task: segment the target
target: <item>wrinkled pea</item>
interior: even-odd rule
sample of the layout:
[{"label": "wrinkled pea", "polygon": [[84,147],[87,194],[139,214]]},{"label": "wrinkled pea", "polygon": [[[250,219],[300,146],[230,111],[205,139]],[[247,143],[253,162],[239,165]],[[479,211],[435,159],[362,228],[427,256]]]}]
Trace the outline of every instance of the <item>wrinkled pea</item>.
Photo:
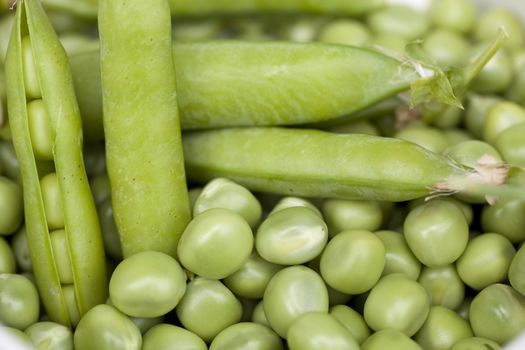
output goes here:
[{"label": "wrinkled pea", "polygon": [[36,288],[30,280],[22,275],[5,273],[0,275],[0,322],[7,326],[23,330],[37,321],[39,316],[40,308],[39,296]]},{"label": "wrinkled pea", "polygon": [[334,306],[330,308],[329,313],[342,324],[357,342],[361,344],[371,335],[371,331],[364,319],[362,315],[348,306],[346,305],[340,304]]},{"label": "wrinkled pea", "polygon": [[343,200],[344,199],[328,199],[323,202],[322,211],[329,229],[330,236],[332,237],[345,230],[363,230],[374,231],[378,229],[381,225],[383,218],[382,210],[379,202],[375,201]]},{"label": "wrinkled pea", "polygon": [[285,265],[290,265],[306,263],[319,255],[324,248],[328,240],[328,229],[325,223],[316,212],[306,207],[291,207],[280,210],[271,215],[262,222],[257,231],[255,238],[255,247],[260,256],[271,263]]},{"label": "wrinkled pea", "polygon": [[393,231],[381,230],[383,231],[377,231],[375,234],[382,242],[385,248],[385,266],[382,273],[382,276],[396,273],[400,273],[412,279],[416,280],[420,274],[421,268],[421,264],[414,255],[408,246],[404,237],[403,234]]},{"label": "wrinkled pea", "polygon": [[432,306],[443,306],[453,310],[459,307],[464,300],[465,294],[465,287],[456,270],[455,266],[451,264],[440,267],[431,268],[429,267],[424,267],[419,277],[418,281],[427,291],[430,297]]},{"label": "wrinkled pea", "polygon": [[144,335],[143,339],[142,350],[206,350],[208,349],[205,342],[195,334],[183,328],[169,324],[160,324],[153,327]]}]

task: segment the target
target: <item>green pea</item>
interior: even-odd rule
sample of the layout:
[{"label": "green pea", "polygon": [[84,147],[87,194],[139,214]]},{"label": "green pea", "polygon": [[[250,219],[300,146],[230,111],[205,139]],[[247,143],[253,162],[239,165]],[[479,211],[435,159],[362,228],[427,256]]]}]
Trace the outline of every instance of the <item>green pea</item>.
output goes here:
[{"label": "green pea", "polygon": [[274,206],[269,214],[270,215],[279,211],[286,208],[293,207],[306,207],[313,210],[321,219],[323,216],[318,208],[310,201],[306,199],[298,197],[290,196],[285,196],[278,201]]},{"label": "green pea", "polygon": [[29,279],[21,275],[4,273],[6,274],[0,274],[0,322],[7,326],[23,330],[38,320],[40,310],[39,297],[35,286]]},{"label": "green pea", "polygon": [[414,208],[408,215],[404,223],[404,234],[408,245],[416,257],[425,265],[432,267],[437,267],[450,264],[457,260],[466,248],[468,242],[469,228],[465,217],[462,211],[454,204],[446,201],[438,200],[434,200]]},{"label": "green pea", "polygon": [[170,324],[160,324],[153,327],[144,335],[143,339],[142,350],[206,350],[208,349],[205,342],[200,337],[186,329]]},{"label": "green pea", "polygon": [[249,348],[251,350],[280,350],[284,348],[280,337],[269,328],[258,323],[242,322],[227,327],[216,336],[211,343],[209,349],[212,350],[244,350]]},{"label": "green pea", "polygon": [[54,257],[55,257],[55,262],[59,276],[60,282],[64,284],[69,284],[73,283],[73,274],[71,260],[69,254],[66,235],[66,231],[63,229],[50,232],[50,239]]},{"label": "green pea", "polygon": [[43,177],[40,181],[40,186],[42,190],[42,198],[49,230],[60,229],[64,227],[64,217],[62,201],[60,190],[56,173],[53,172]]},{"label": "green pea", "polygon": [[479,337],[470,337],[461,340],[452,346],[451,350],[501,350],[501,347],[495,342],[491,340]]},{"label": "green pea", "polygon": [[481,215],[481,227],[486,232],[495,232],[504,236],[513,243],[518,243],[525,240],[525,217],[523,214],[525,211],[525,201],[519,200],[500,200],[492,205],[485,205],[482,210]]},{"label": "green pea", "polygon": [[487,113],[485,120],[483,137],[488,143],[494,144],[499,134],[509,128],[525,122],[525,108],[513,102],[507,101],[503,101],[495,104]]},{"label": "green pea", "polygon": [[453,311],[447,308],[440,306],[433,306],[430,310],[427,319],[414,338],[425,350],[448,350],[457,342],[463,339],[474,336],[468,322]]},{"label": "green pea", "polygon": [[254,238],[250,227],[244,218],[233,210],[218,208],[208,210],[193,218],[187,226],[180,239],[177,251],[178,258],[185,268],[202,277],[217,279],[225,278],[239,269],[248,260],[254,245]]},{"label": "green pea", "polygon": [[464,36],[452,30],[446,29],[436,29],[426,35],[422,46],[424,51],[428,54],[442,67],[451,67],[464,65],[470,51],[470,43]]},{"label": "green pea", "polygon": [[29,246],[27,240],[27,236],[25,226],[22,227],[13,237],[11,241],[11,246],[15,257],[16,263],[19,269],[23,271],[31,271],[33,268],[33,263],[31,260],[31,256],[29,253]]},{"label": "green pea", "polygon": [[430,307],[430,299],[424,287],[418,283],[402,275],[396,274],[392,274],[381,278],[377,284],[371,290],[364,304],[364,318],[369,327],[376,331],[387,329],[392,329],[400,331],[410,337],[414,335],[420,328],[426,320]]},{"label": "green pea", "polygon": [[179,303],[186,290],[186,275],[176,260],[167,254],[154,251],[145,251],[133,255],[121,261],[112,274],[109,285],[109,291],[110,297],[116,308],[127,315],[137,317],[158,317],[167,313]]},{"label": "green pea", "polygon": [[4,238],[0,236],[0,274],[4,273],[13,274],[16,272],[16,266],[15,257],[8,243]]},{"label": "green pea", "polygon": [[23,217],[23,206],[22,191],[19,185],[15,182],[6,177],[0,175],[0,211],[2,214],[0,217],[0,235],[8,235],[16,231],[21,224]]},{"label": "green pea", "polygon": [[[446,201],[454,204],[460,208],[464,215],[466,219],[469,226],[471,225],[474,219],[474,214],[472,206],[470,204],[453,197],[442,197],[438,200]],[[413,201],[409,202],[409,206],[410,210],[414,209],[417,206],[423,204],[428,201],[424,198],[420,198]],[[460,163],[464,164],[463,161],[468,162],[469,160],[467,156],[463,155],[458,155],[458,159],[463,159]],[[475,156],[472,156],[471,159],[475,159]],[[451,150],[456,148],[448,148]],[[448,150],[444,153],[447,154]],[[469,149],[467,153],[471,151]],[[472,153],[476,153],[473,150]],[[483,143],[487,146],[488,144]],[[457,153],[462,153],[461,151]]]},{"label": "green pea", "polygon": [[344,326],[347,330],[357,342],[357,343],[362,344],[371,334],[371,330],[367,325],[362,315],[348,306],[340,304],[342,305],[336,305],[330,308],[329,313]]},{"label": "green pea", "polygon": [[399,331],[392,329],[385,329],[376,332],[369,337],[362,345],[362,350],[383,350],[387,349],[392,350],[423,350],[417,343],[403,333]]},{"label": "green pea", "polygon": [[413,40],[422,37],[428,29],[430,25],[428,18],[412,8],[405,6],[389,6],[374,12],[367,19],[368,24],[373,32],[377,34],[382,33],[387,33],[397,35],[407,39],[408,40]]},{"label": "green pea", "polygon": [[333,288],[344,293],[351,294],[358,294],[363,293],[369,290],[374,286],[381,276],[385,265],[385,248],[381,240],[372,233],[364,230],[355,230],[351,231],[343,231],[330,240],[322,254],[320,264],[320,272],[327,284]]},{"label": "green pea", "polygon": [[73,284],[62,284],[62,291],[64,299],[65,306],[68,313],[69,320],[72,326],[76,326],[80,321],[81,317],[77,302],[77,298],[75,292],[75,288]]},{"label": "green pea", "polygon": [[45,109],[45,106],[42,99],[36,99],[27,104],[28,125],[34,154],[37,159],[53,160],[53,140],[54,140],[52,128]]},{"label": "green pea", "polygon": [[371,42],[374,46],[378,46],[380,49],[385,48],[389,50],[392,50],[403,53],[407,44],[408,40],[404,38],[394,34],[384,33],[380,33],[371,38]]},{"label": "green pea", "polygon": [[75,330],[73,338],[74,342],[74,348],[77,350],[89,350],[93,349],[104,350],[141,350],[142,340],[140,331],[134,323],[126,316],[113,307],[105,304],[99,304],[91,309],[82,317]]},{"label": "green pea", "polygon": [[255,299],[262,298],[267,285],[275,273],[282,269],[283,267],[267,261],[262,258],[254,250],[244,265],[238,270],[224,279],[223,282],[232,292],[241,297]]},{"label": "green pea", "polygon": [[379,202],[375,201],[343,200],[345,199],[328,199],[323,202],[322,210],[328,226],[331,238],[342,231],[349,230],[362,230],[375,231],[380,227],[383,220],[382,210]]},{"label": "green pea", "polygon": [[382,230],[375,233],[375,234],[382,242],[385,248],[385,266],[382,273],[382,276],[396,273],[400,273],[414,280],[418,279],[421,269],[421,264],[414,255],[408,246],[404,237],[403,234],[393,231]]},{"label": "green pea", "polygon": [[251,322],[258,323],[265,326],[270,327],[271,327],[265,315],[263,302],[261,299],[254,308],[252,312]]},{"label": "green pea", "polygon": [[319,34],[318,40],[322,42],[356,46],[363,46],[370,40],[371,34],[369,29],[362,23],[358,21],[350,19],[337,19],[339,20],[334,20],[326,24],[321,30]]},{"label": "green pea", "polygon": [[522,137],[525,133],[525,122],[524,122],[508,128],[497,135],[494,142],[495,146],[501,154],[503,159],[508,163],[520,167],[525,168],[525,139]]},{"label": "green pea", "polygon": [[[480,72],[473,80],[470,86],[473,91],[480,93],[487,94],[503,92],[509,87],[512,82],[514,73],[512,63],[509,54],[503,50],[499,50],[489,61]],[[475,45],[470,56],[470,62],[472,62],[476,59],[478,55],[486,49],[487,45],[486,43]],[[494,38],[498,32],[494,31]]]},{"label": "green pea", "polygon": [[193,213],[193,210],[196,200],[199,196],[202,191],[202,188],[200,187],[193,187],[188,190],[188,194],[190,202],[190,208],[192,211]]},{"label": "green pea", "polygon": [[487,287],[478,293],[471,302],[469,315],[470,323],[475,335],[479,337],[483,337],[494,341],[500,344],[504,344],[518,335],[525,329],[525,297],[521,295],[508,285],[500,284],[494,284]]},{"label": "green pea", "polygon": [[487,95],[469,94],[468,101],[465,114],[465,118],[464,123],[466,128],[471,134],[477,138],[482,138],[483,132],[487,111],[501,100],[501,98],[495,95]]},{"label": "green pea", "polygon": [[150,329],[156,325],[162,323],[164,318],[162,316],[160,317],[151,317],[153,318],[145,317],[130,317],[130,318],[134,324],[138,327],[142,335],[143,334],[144,334]]},{"label": "green pea", "polygon": [[37,99],[42,97],[40,85],[38,79],[36,68],[37,66],[34,59],[30,39],[28,35],[27,35],[21,39],[22,51],[24,84],[26,93],[28,99]]},{"label": "green pea", "polygon": [[494,233],[485,233],[474,238],[469,242],[463,254],[456,263],[458,273],[464,283],[476,290],[480,290],[491,284],[504,281],[507,276],[509,267],[516,252],[511,242],[502,235]]},{"label": "green pea", "polygon": [[289,328],[293,321],[303,314],[316,311],[324,312],[328,312],[329,306],[329,299],[327,290],[324,282],[320,276],[310,268],[299,265],[284,268],[275,274],[269,283],[265,291],[263,298],[264,313],[272,329],[282,337],[286,337]]},{"label": "green pea", "polygon": [[110,197],[111,192],[109,180],[106,174],[98,174],[93,177],[90,181],[90,187],[94,198],[95,204],[99,205],[105,200]]},{"label": "green pea", "polygon": [[196,277],[188,283],[186,292],[176,308],[176,314],[182,325],[188,330],[196,334],[206,342],[211,342],[215,336],[227,327],[240,321],[242,316],[242,307],[241,303],[228,288],[225,287],[220,281],[208,279],[200,277]]},{"label": "green pea", "polygon": [[336,318],[329,314],[321,312],[311,312],[300,316],[292,322],[287,333],[287,342],[289,350],[322,350],[326,349],[337,350],[356,350],[360,348],[357,342],[341,323],[338,322]]},{"label": "green pea", "polygon": [[472,140],[473,136],[467,130],[456,128],[448,128],[450,129],[443,130],[443,133],[448,140],[449,141],[449,145],[452,146],[464,141]]},{"label": "green pea", "polygon": [[325,223],[314,210],[304,207],[290,207],[274,213],[261,223],[257,231],[255,238],[255,246],[260,256],[266,260],[272,263],[284,265],[292,265],[305,263],[313,259],[319,255],[324,248],[328,240],[328,229]]},{"label": "green pea", "polygon": [[454,30],[461,33],[467,33],[471,31],[475,23],[477,15],[477,8],[475,2],[471,0],[435,0],[431,2],[431,6],[429,10],[429,14],[433,22],[436,26],[446,28],[450,30]]},{"label": "green pea", "polygon": [[417,281],[427,290],[433,306],[442,306],[454,310],[458,308],[463,303],[465,296],[465,286],[459,276],[455,266],[451,264],[440,267],[430,268],[432,267],[424,267]]},{"label": "green pea", "polygon": [[242,298],[242,297],[238,299],[241,303],[242,309],[242,315],[240,321],[241,322],[250,322],[253,312],[260,299],[254,299]]},{"label": "green pea", "polygon": [[37,350],[73,350],[73,334],[70,328],[57,323],[44,321],[35,323],[27,328],[25,332],[29,337]]},{"label": "green pea", "polygon": [[524,45],[525,34],[520,20],[514,13],[507,9],[495,7],[487,10],[483,15],[478,18],[474,31],[474,36],[477,41],[484,41],[491,40],[500,28],[503,28],[508,34],[508,38],[504,44],[507,49],[517,49]]},{"label": "green pea", "polygon": [[441,131],[436,128],[425,126],[415,126],[406,128],[398,132],[394,137],[397,138],[412,142],[435,153],[442,153],[449,145],[448,141]]},{"label": "green pea", "polygon": [[450,157],[459,163],[468,167],[472,168],[477,165],[480,158],[485,155],[488,155],[496,159],[501,160],[501,155],[493,146],[486,142],[478,140],[468,140],[449,147],[444,150],[443,154]]},{"label": "green pea", "polygon": [[256,227],[261,219],[262,211],[261,205],[255,196],[245,188],[225,178],[216,178],[208,183],[202,190],[197,198],[193,207],[193,215],[194,217],[207,210],[214,208],[218,208],[229,209],[241,215],[248,223],[252,229]]},{"label": "green pea", "polygon": [[108,197],[99,204],[97,209],[100,222],[101,229],[104,246],[106,254],[111,257],[115,259],[120,261],[123,257],[122,250],[118,228],[117,229],[113,214],[113,209],[111,203],[111,199],[112,198]]},{"label": "green pea", "polygon": [[509,268],[508,275],[509,281],[513,288],[523,295],[525,296],[525,245],[522,244],[516,253],[513,259]]},{"label": "green pea", "polygon": [[[457,127],[461,123],[463,118],[464,110],[460,108],[454,106],[450,106],[444,109],[443,109],[442,105],[438,104],[435,105],[429,104],[422,109],[423,117],[423,121],[428,124],[438,127],[440,129],[445,129]],[[445,133],[445,130],[441,130],[443,135],[448,141],[448,138]]]}]

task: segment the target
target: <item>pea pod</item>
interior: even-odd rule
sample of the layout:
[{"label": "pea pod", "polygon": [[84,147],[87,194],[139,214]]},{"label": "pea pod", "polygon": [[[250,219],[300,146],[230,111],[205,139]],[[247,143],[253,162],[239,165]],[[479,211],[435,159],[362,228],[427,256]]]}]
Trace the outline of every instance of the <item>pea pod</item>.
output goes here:
[{"label": "pea pod", "polygon": [[175,91],[176,84],[171,45],[171,21],[167,2],[163,0],[148,1],[102,0],[99,9],[99,29],[101,41],[101,70],[104,116],[104,130],[106,138],[106,157],[115,220],[119,233],[124,257],[146,250],[156,250],[175,256],[178,241],[190,219],[189,200],[183,163],[178,110]]},{"label": "pea pod", "polygon": [[[322,14],[329,13],[341,15],[360,16],[380,7],[384,2],[384,0],[356,0],[352,1],[338,0],[326,0],[322,1],[308,0],[291,0],[286,1],[274,0],[244,0],[240,2],[237,0],[169,0],[171,15],[179,17],[197,17],[214,15],[218,14],[223,15],[242,15],[258,13],[303,13]],[[66,11],[75,15],[86,18],[95,19],[97,15],[97,0],[43,0],[44,5],[52,9]]]},{"label": "pea pod", "polygon": [[[340,117],[345,120],[354,118],[348,116],[404,91],[409,90],[414,82],[418,82],[417,91],[426,91],[433,83],[419,74],[420,65],[409,60],[394,58],[370,49],[339,45],[316,43],[262,42],[226,40],[203,42],[180,42],[173,45],[173,58],[176,69],[177,98],[182,129],[198,129],[227,126],[284,125],[327,122]],[[103,138],[101,97],[99,75],[99,52],[91,51],[70,56],[75,86],[84,121],[84,127],[90,139],[99,139]],[[158,62],[159,67],[167,70],[166,64]],[[361,119],[363,115],[355,115],[355,119]],[[439,96],[443,91],[436,91]]]},{"label": "pea pod", "polygon": [[[7,94],[9,105],[9,118],[15,149],[20,166],[24,191],[24,207],[29,246],[36,281],[43,304],[51,320],[67,325],[75,322],[71,315],[82,315],[95,305],[106,301],[107,283],[104,252],[97,215],[83,164],[81,120],[66,55],[39,1],[25,0],[19,3],[6,59]],[[28,105],[38,101],[38,118],[43,118],[45,127],[36,131],[52,145],[51,149],[39,146],[33,142],[31,131],[31,117]],[[56,224],[67,233],[65,243],[59,251],[54,251],[50,236],[51,226],[48,215],[58,218]],[[64,283],[54,256],[64,257],[72,272],[73,284]],[[44,174],[39,172],[36,161],[49,163],[54,169],[49,181],[39,181]],[[51,206],[44,204],[44,193],[48,193],[49,185],[56,197]]]},{"label": "pea pod", "polygon": [[474,170],[462,167],[450,159],[403,140],[359,134],[333,134],[315,130],[274,128],[235,128],[194,132],[185,134],[183,138],[184,153],[188,178],[197,181],[207,181],[215,177],[226,177],[251,190],[309,197],[331,197],[396,201],[402,201],[427,196],[436,189],[445,191],[468,190],[468,183],[477,181],[478,176],[471,176]]}]

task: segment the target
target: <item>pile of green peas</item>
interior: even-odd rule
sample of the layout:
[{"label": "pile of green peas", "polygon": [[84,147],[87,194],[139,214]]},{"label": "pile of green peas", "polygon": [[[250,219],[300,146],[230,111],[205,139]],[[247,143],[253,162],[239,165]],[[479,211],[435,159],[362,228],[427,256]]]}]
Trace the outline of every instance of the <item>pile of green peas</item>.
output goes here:
[{"label": "pile of green peas", "polygon": [[[4,346],[3,333],[21,344],[19,349],[210,349],[299,350],[335,349],[424,349],[481,350],[502,348],[525,330],[525,198],[490,196],[488,205],[484,196],[462,194],[422,198],[396,203],[378,200],[331,198],[323,193],[309,198],[271,193],[232,181],[228,172],[205,183],[188,176],[191,218],[182,232],[175,256],[151,250],[125,255],[115,220],[103,140],[91,139],[84,146],[84,162],[101,229],[108,272],[107,303],[94,306],[67,326],[51,319],[44,308],[35,281],[24,217],[23,183],[4,104],[0,126],[0,350]],[[441,68],[467,66],[487,45],[501,26],[509,36],[504,45],[464,91],[458,92],[465,109],[450,107],[437,113],[423,109],[405,113],[405,95],[390,99],[383,109],[362,111],[360,116],[314,127],[338,134],[364,134],[403,139],[474,169],[482,156],[511,165],[512,181],[525,186],[525,28],[517,16],[508,10],[492,8],[480,13],[472,0],[434,0],[426,14],[408,7],[374,5],[363,13],[328,15],[305,10],[304,14],[280,13],[271,0],[268,7],[224,17],[207,8],[201,19],[183,15],[173,23],[173,39],[182,41],[225,40],[320,42],[369,48],[394,55],[405,55],[405,48],[419,38],[424,59]],[[68,54],[98,46],[92,16],[48,0],[51,20]],[[13,18],[5,13],[0,20],[1,41],[7,43]],[[69,259],[56,259],[57,270],[71,269]],[[0,99],[5,102],[5,78],[1,77]],[[46,200],[55,206],[60,200],[51,193]]]}]

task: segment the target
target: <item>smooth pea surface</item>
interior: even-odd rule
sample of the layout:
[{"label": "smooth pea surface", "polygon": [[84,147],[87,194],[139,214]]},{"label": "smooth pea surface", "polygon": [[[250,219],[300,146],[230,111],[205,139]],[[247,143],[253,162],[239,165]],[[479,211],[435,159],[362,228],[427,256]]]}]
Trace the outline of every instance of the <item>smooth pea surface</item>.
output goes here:
[{"label": "smooth pea surface", "polygon": [[504,44],[506,48],[515,49],[524,45],[524,36],[523,27],[518,17],[512,12],[503,8],[492,8],[485,12],[477,21],[474,31],[475,38],[479,41],[484,41],[493,39],[498,29],[503,27],[509,36]]},{"label": "smooth pea surface", "polygon": [[265,326],[270,327],[271,327],[265,315],[263,302],[261,299],[257,304],[252,311],[252,316],[250,320],[255,323],[258,323]]},{"label": "smooth pea surface", "polygon": [[512,260],[511,264],[509,268],[508,275],[509,281],[513,288],[523,295],[525,296],[525,245],[522,245],[517,252]]},{"label": "smooth pea surface", "polygon": [[525,133],[525,122],[509,128],[501,132],[496,138],[494,142],[495,146],[501,154],[503,159],[510,164],[524,168],[525,168],[525,140],[523,136]]},{"label": "smooth pea surface", "polygon": [[272,209],[269,215],[277,212],[283,209],[291,207],[296,207],[300,206],[309,208],[316,212],[319,217],[323,218],[321,211],[310,201],[306,199],[298,197],[290,196],[286,196],[281,199],[275,205]]},{"label": "smooth pea surface", "polygon": [[10,246],[4,238],[0,236],[0,274],[5,273],[14,274],[16,271],[16,267],[15,258]]},{"label": "smooth pea surface", "polygon": [[[499,50],[489,61],[483,68],[479,74],[474,78],[470,86],[473,91],[485,94],[490,94],[502,92],[506,90],[512,82],[514,72],[510,57],[507,51],[503,50]],[[486,49],[487,45],[486,43],[482,43],[475,46],[472,50],[470,62],[472,62],[476,59],[478,55]],[[494,32],[494,37],[498,34],[496,29]]]},{"label": "smooth pea surface", "polygon": [[66,327],[63,325],[53,322],[43,321],[45,322],[38,322],[28,327],[25,332],[29,337],[37,350],[74,350],[73,341],[73,334],[70,328]]},{"label": "smooth pea surface", "polygon": [[443,154],[448,156],[460,163],[466,166],[471,167],[476,166],[480,158],[485,155],[489,155],[495,159],[500,160],[501,156],[497,149],[488,143],[480,140],[468,140],[449,147],[444,150]]},{"label": "smooth pea surface", "polygon": [[304,266],[298,265],[296,266],[286,267],[275,274],[269,283],[264,293],[263,300],[264,313],[272,329],[282,337],[286,337],[288,329],[293,321],[301,315],[306,313],[315,311],[328,312],[329,304],[328,293],[324,282],[320,276],[313,270]]},{"label": "smooth pea surface", "polygon": [[443,306],[452,309],[458,308],[463,302],[465,295],[465,287],[457,272],[456,268],[453,264],[433,268],[429,267],[424,267],[421,272],[418,281],[427,291],[431,299],[431,304],[435,306]]},{"label": "smooth pea surface", "polygon": [[206,184],[195,201],[193,208],[193,215],[194,217],[209,209],[218,208],[229,209],[241,215],[248,223],[254,229],[261,219],[262,211],[261,205],[255,196],[245,188],[225,178],[216,178]]},{"label": "smooth pea surface", "polygon": [[337,350],[358,350],[359,346],[357,342],[347,330],[330,314],[321,312],[312,312],[300,316],[291,324],[287,333],[287,343],[290,350],[322,350],[326,349]]},{"label": "smooth pea surface", "polygon": [[408,246],[404,237],[404,235],[395,231],[389,231],[384,230],[374,233],[382,242],[385,248],[385,265],[382,274],[383,276],[395,273],[401,273],[412,279],[416,280],[420,274],[421,268],[421,264],[414,255]]},{"label": "smooth pea surface", "polygon": [[467,99],[468,103],[466,109],[464,121],[465,127],[470,133],[477,138],[481,138],[483,134],[484,123],[486,116],[488,110],[502,99],[495,95],[481,95],[470,93]]},{"label": "smooth pea surface", "polygon": [[378,33],[388,33],[400,36],[409,40],[413,40],[419,38],[427,31],[430,24],[428,18],[412,8],[399,5],[401,6],[388,6],[371,14],[368,18],[368,24],[373,32]]},{"label": "smooth pea surface", "polygon": [[109,290],[110,297],[116,308],[127,315],[137,317],[157,317],[165,314],[176,306],[186,291],[186,275],[176,260],[167,254],[153,251],[145,251],[133,255],[123,260],[114,271],[110,279]]},{"label": "smooth pea surface", "polygon": [[337,199],[328,199],[323,202],[322,210],[329,228],[330,236],[334,236],[340,232],[346,230],[363,230],[374,231],[378,229],[382,223],[383,217],[381,208],[378,202],[374,201],[357,201]]},{"label": "smooth pea surface", "polygon": [[341,19],[332,21],[325,25],[321,30],[319,34],[318,40],[322,42],[356,46],[362,46],[370,41],[371,34],[369,29],[365,25],[358,21],[349,19]]},{"label": "smooth pea surface", "polygon": [[27,103],[28,125],[34,154],[36,159],[53,160],[53,140],[54,138],[50,120],[47,116],[44,103],[42,99],[37,99]]},{"label": "smooth pea surface", "polygon": [[465,217],[461,210],[455,205],[449,202],[438,200],[434,200],[413,209],[408,215],[404,223],[404,232],[407,243],[410,248],[419,261],[428,266],[433,267],[443,266],[452,263],[458,259],[466,247],[468,240],[469,228]]},{"label": "smooth pea surface", "polygon": [[486,232],[496,232],[503,235],[513,243],[518,243],[525,240],[525,215],[522,214],[525,212],[525,201],[519,200],[501,200],[492,205],[485,205],[482,210],[481,217],[481,227]]},{"label": "smooth pea surface", "polygon": [[423,48],[441,67],[461,66],[466,59],[470,49],[470,45],[467,39],[456,32],[452,30],[442,29],[436,29],[427,35],[423,43]]},{"label": "smooth pea surface", "polygon": [[238,270],[229,276],[223,279],[223,283],[233,292],[237,295],[246,298],[250,298],[254,299],[263,297],[267,285],[275,273],[284,267],[283,266],[271,263],[262,258],[254,251],[244,265]]},{"label": "smooth pea surface", "polygon": [[208,349],[205,342],[195,334],[183,328],[169,324],[160,324],[151,328],[143,337],[142,350],[206,350]]},{"label": "smooth pea surface", "polygon": [[75,330],[73,338],[74,342],[74,346],[76,350],[90,350],[94,349],[103,350],[141,350],[142,340],[140,331],[134,323],[126,316],[113,307],[105,304],[99,304],[91,309],[82,317]]},{"label": "smooth pea surface", "polygon": [[445,28],[462,33],[468,33],[473,27],[475,23],[477,14],[477,8],[473,0],[435,0],[431,2],[431,6],[429,10],[429,14],[433,22],[436,26]]},{"label": "smooth pea surface", "polygon": [[396,133],[395,138],[397,138],[412,142],[421,146],[432,152],[440,154],[449,146],[448,140],[439,129],[427,126],[417,126],[406,128]]},{"label": "smooth pea surface", "polygon": [[260,256],[272,263],[284,265],[292,265],[305,263],[313,259],[319,255],[324,248],[328,240],[328,227],[315,211],[305,207],[291,207],[279,211],[271,215],[260,224],[255,237],[255,247]]},{"label": "smooth pea surface", "polygon": [[365,302],[364,309],[364,317],[366,322],[373,330],[377,331],[385,329],[391,329],[398,330],[410,337],[414,335],[424,323],[430,309],[430,299],[425,289],[418,283],[402,275],[396,274],[383,277],[371,290]]},{"label": "smooth pea surface", "polygon": [[471,302],[469,316],[471,326],[475,335],[481,337],[487,338],[501,344],[506,343],[521,333],[525,327],[525,297],[518,293],[511,286],[500,284],[494,284],[487,287],[478,293]]},{"label": "smooth pea surface", "polygon": [[112,198],[108,197],[99,204],[97,209],[101,228],[103,241],[106,254],[115,259],[119,261],[123,258],[122,248],[118,231],[114,218],[112,205],[111,204],[111,199]]},{"label": "smooth pea surface", "polygon": [[494,233],[484,233],[474,238],[469,242],[465,251],[456,263],[457,271],[463,282],[475,290],[480,290],[494,283],[502,282],[506,279],[511,262],[516,252],[511,242],[502,235]]},{"label": "smooth pea surface", "polygon": [[69,254],[66,235],[66,231],[62,229],[50,232],[50,239],[54,257],[55,257],[55,262],[61,283],[67,284],[71,284],[74,282],[73,278],[73,274],[71,260]]},{"label": "smooth pea surface", "polygon": [[273,331],[269,328],[261,324],[249,322],[241,322],[228,327],[219,333],[213,340],[209,348],[211,350],[244,350],[248,349],[253,350],[279,350],[283,349],[282,339]]},{"label": "smooth pea surface", "polygon": [[346,231],[340,233],[330,240],[322,254],[320,264],[320,272],[327,284],[333,288],[344,293],[351,294],[358,294],[363,293],[371,289],[379,279],[383,271],[385,264],[385,248],[381,240],[372,233],[368,231],[360,230]]},{"label": "smooth pea surface", "polygon": [[440,306],[433,306],[430,310],[427,319],[414,338],[425,350],[448,350],[457,342],[463,339],[474,336],[470,327],[470,326],[466,320],[450,309]]},{"label": "smooth pea surface", "polygon": [[45,214],[49,229],[60,229],[64,227],[64,214],[62,198],[56,173],[53,172],[43,177],[40,181],[40,186],[42,190],[42,199],[44,204]]},{"label": "smooth pea surface", "polygon": [[423,348],[417,344],[417,343],[402,332],[392,329],[385,329],[376,332],[366,339],[366,340],[362,345],[362,350],[383,350],[387,349],[392,350],[423,350]]},{"label": "smooth pea surface", "polygon": [[7,177],[0,176],[0,213],[3,213],[0,217],[0,235],[8,235],[16,231],[16,230],[20,225],[23,218],[23,214],[22,191],[19,185]]},{"label": "smooth pea surface", "polygon": [[200,277],[196,277],[188,284],[186,292],[182,299],[176,308],[176,313],[179,320],[186,329],[196,334],[206,342],[210,342],[218,333],[227,327],[240,321],[242,316],[242,306],[240,302],[229,289],[228,289],[218,280],[207,279]]},{"label": "smooth pea surface", "polygon": [[239,269],[248,259],[253,249],[254,239],[250,226],[242,216],[235,212],[228,209],[215,208],[208,210],[193,218],[185,229],[180,239],[177,252],[180,261],[185,268],[202,277],[217,279],[225,278]]},{"label": "smooth pea surface", "polygon": [[461,340],[454,345],[450,350],[489,350],[487,349],[494,350],[500,350],[501,348],[498,343],[488,339],[479,337],[470,337]]},{"label": "smooth pea surface", "polygon": [[339,304],[330,308],[329,313],[343,325],[356,341],[360,344],[364,341],[371,335],[371,331],[364,320],[363,316],[348,306],[343,304]]},{"label": "smooth pea surface", "polygon": [[525,108],[516,103],[509,101],[504,101],[497,103],[488,111],[484,122],[483,137],[488,143],[494,144],[499,134],[513,126],[523,123],[525,123]]},{"label": "smooth pea surface", "polygon": [[23,330],[38,320],[40,308],[39,297],[36,288],[32,282],[24,276],[16,274],[9,274],[0,274],[0,322],[7,326]]}]

